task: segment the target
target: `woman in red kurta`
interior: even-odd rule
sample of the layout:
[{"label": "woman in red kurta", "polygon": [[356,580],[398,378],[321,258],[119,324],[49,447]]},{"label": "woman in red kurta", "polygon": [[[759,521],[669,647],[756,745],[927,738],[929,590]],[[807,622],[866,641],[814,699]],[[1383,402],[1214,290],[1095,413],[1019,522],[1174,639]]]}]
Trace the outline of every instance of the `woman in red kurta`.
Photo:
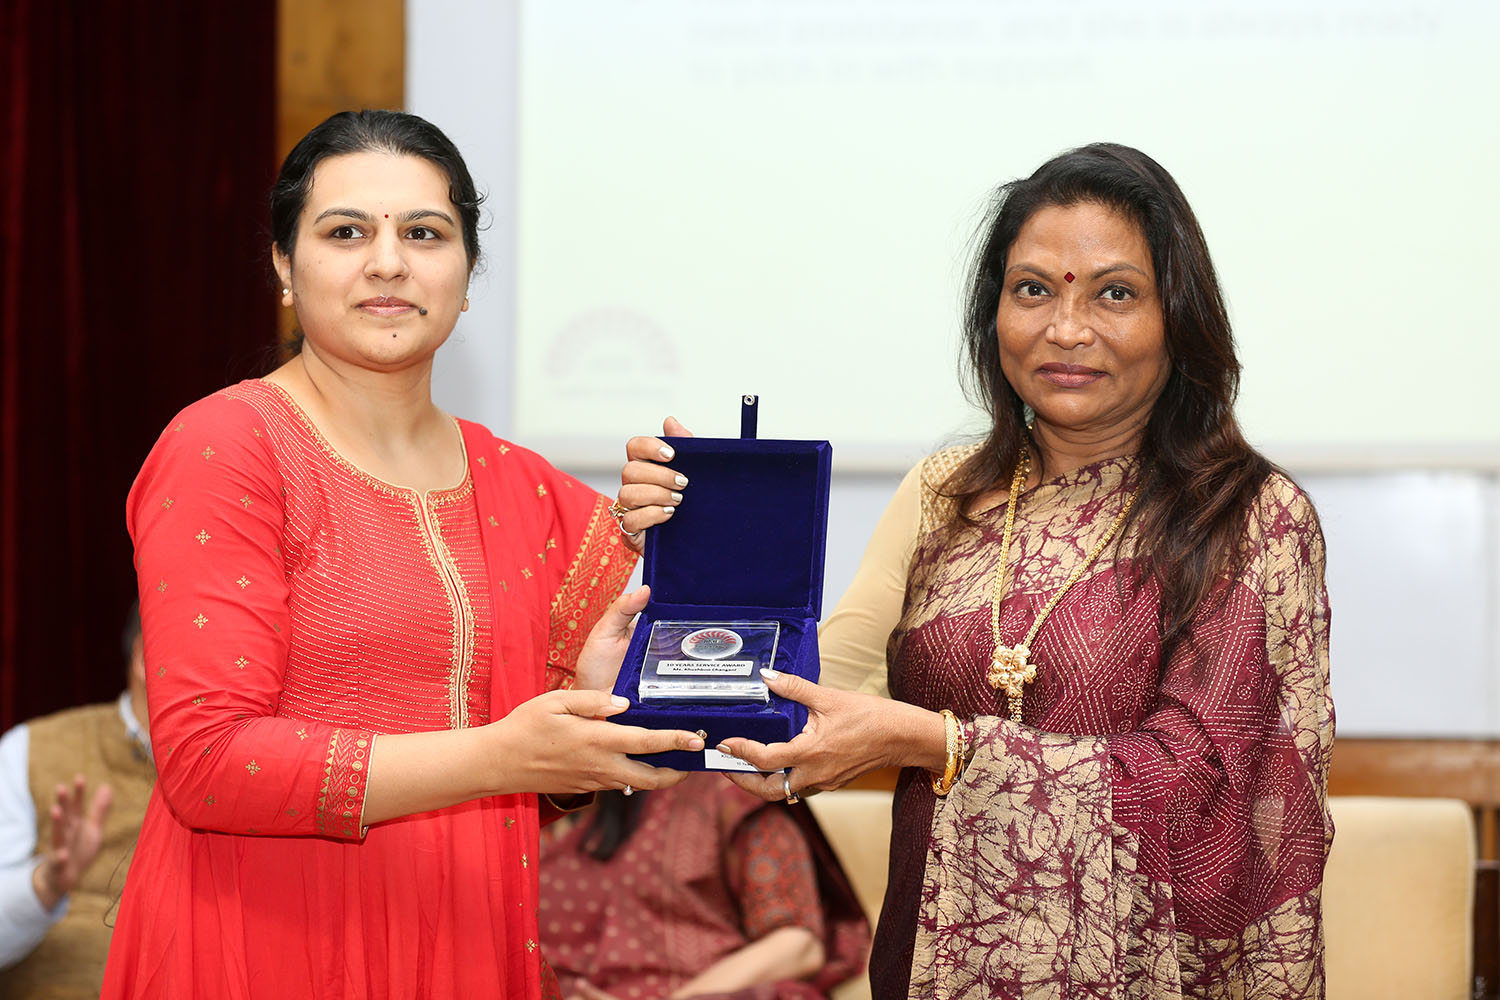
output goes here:
[{"label": "woman in red kurta", "polygon": [[264,380],[244,382],[191,405],[169,425],[144,465],[127,503],[141,591],[152,721],[160,774],[125,891],[105,982],[104,996],[255,998],[540,996],[545,977],[537,942],[537,793],[670,785],[681,776],[629,761],[624,754],[701,743],[691,734],[653,734],[600,721],[619,708],[604,690],[547,691],[573,685],[607,687],[632,604],[622,600],[589,647],[582,640],[619,592],[634,562],[600,496],[531,453],[437,410],[429,396],[431,358],[466,305],[465,286],[476,255],[477,198],[459,155],[434,127],[408,114],[366,112],[334,116],[291,153],[272,201],[276,266],[306,336],[299,355]]}]

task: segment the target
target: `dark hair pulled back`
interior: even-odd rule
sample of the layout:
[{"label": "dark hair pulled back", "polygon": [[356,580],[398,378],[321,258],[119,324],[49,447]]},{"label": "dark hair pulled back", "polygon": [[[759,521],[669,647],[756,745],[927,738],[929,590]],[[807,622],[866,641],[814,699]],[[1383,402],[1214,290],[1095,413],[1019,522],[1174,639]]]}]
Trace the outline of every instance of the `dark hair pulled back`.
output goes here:
[{"label": "dark hair pulled back", "polygon": [[[986,216],[969,279],[964,318],[966,350],[965,390],[992,417],[984,446],[951,476],[942,491],[956,500],[957,518],[964,522],[978,497],[1008,483],[1023,446],[1036,445],[1025,425],[1025,405],[1002,373],[996,323],[1008,254],[1025,223],[1040,209],[1094,202],[1124,214],[1139,226],[1151,251],[1162,309],[1171,373],[1149,419],[1140,451],[1141,491],[1126,527],[1135,526],[1135,551],[1145,557],[1162,590],[1163,657],[1170,656],[1222,574],[1238,570],[1245,517],[1273,466],[1245,441],[1233,412],[1240,372],[1224,298],[1200,225],[1173,177],[1148,155],[1122,144],[1096,143],[1065,152],[1046,162],[1030,176],[1001,186]],[[1129,531],[1120,531],[1117,554]]]},{"label": "dark hair pulled back", "polygon": [[480,207],[483,201],[457,148],[439,128],[417,115],[387,109],[337,112],[311,130],[293,148],[284,161],[270,196],[271,237],[278,251],[289,256],[294,253],[298,221],[312,185],[315,168],[327,158],[362,152],[379,152],[423,158],[441,169],[449,180],[449,198],[459,213],[465,248],[471,271],[481,258],[478,235]]}]

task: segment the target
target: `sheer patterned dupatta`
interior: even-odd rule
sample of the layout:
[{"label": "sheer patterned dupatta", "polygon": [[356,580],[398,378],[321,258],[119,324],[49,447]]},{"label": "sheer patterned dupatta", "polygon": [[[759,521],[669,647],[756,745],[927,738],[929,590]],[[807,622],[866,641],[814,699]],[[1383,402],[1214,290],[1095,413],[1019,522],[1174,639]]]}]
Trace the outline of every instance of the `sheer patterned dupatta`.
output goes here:
[{"label": "sheer patterned dupatta", "polygon": [[1328,690],[1328,616],[1321,535],[1311,505],[1289,480],[1273,475],[1246,521],[1246,567],[1195,620],[1192,637],[1163,668],[1151,708],[1125,732],[1078,736],[1040,730],[992,715],[975,718],[975,752],[960,784],[934,806],[909,995],[957,1000],[982,997],[1073,998],[1315,998],[1323,995],[1320,895],[1323,864],[1333,833],[1326,806],[1326,782],[1334,721]]}]

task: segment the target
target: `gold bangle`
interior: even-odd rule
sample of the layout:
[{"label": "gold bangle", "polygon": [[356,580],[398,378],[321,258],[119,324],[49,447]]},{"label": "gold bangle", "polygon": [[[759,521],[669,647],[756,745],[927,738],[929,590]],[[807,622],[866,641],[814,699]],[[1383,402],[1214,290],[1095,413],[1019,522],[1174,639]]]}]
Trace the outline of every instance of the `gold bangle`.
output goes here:
[{"label": "gold bangle", "polygon": [[959,746],[961,738],[961,728],[956,716],[949,709],[941,709],[940,713],[944,721],[946,759],[944,772],[941,778],[932,778],[932,791],[939,796],[944,796],[949,793],[958,776],[960,757]]},{"label": "gold bangle", "polygon": [[556,797],[549,793],[540,793],[542,797],[560,814],[569,814],[583,810],[593,805],[596,799],[596,792],[588,792]]}]

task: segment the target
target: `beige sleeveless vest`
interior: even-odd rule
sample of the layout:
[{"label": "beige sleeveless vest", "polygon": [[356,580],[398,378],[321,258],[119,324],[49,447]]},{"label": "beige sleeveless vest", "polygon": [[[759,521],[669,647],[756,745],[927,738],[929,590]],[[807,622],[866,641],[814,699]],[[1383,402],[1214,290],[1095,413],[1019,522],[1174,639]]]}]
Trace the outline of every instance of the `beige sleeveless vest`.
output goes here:
[{"label": "beige sleeveless vest", "polygon": [[115,702],[71,709],[30,722],[29,781],[38,816],[38,850],[51,839],[50,809],[58,783],[70,783],[76,773],[89,778],[88,797],[99,783],[111,784],[113,796],[101,851],[71,895],[68,912],[24,961],[0,973],[0,999],[98,997],[115,914],[128,867],[155,779],[155,767],[128,734]]}]

